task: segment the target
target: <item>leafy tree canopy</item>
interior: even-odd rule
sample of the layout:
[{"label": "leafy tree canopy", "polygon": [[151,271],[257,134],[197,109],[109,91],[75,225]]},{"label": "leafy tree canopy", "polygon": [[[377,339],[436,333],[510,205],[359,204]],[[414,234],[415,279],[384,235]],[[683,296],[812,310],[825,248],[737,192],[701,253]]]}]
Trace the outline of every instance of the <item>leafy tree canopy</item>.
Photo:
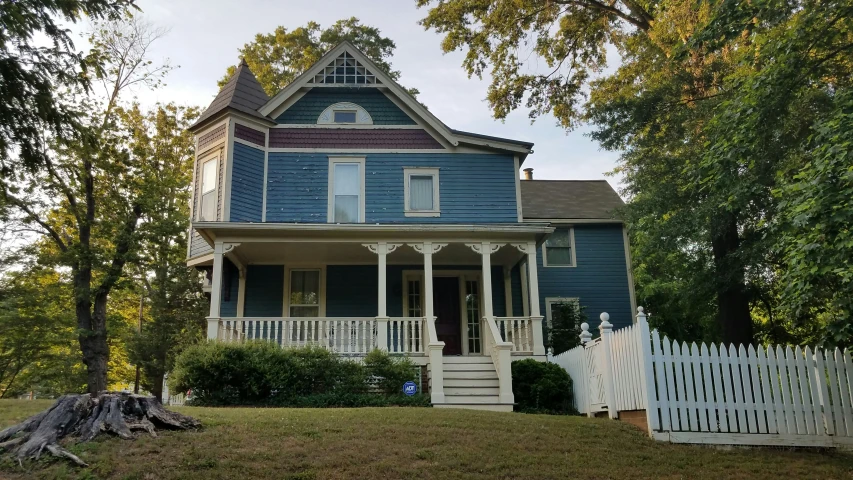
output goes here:
[{"label": "leafy tree canopy", "polygon": [[[305,25],[289,31],[283,26],[277,27],[273,33],[256,35],[254,41],[246,44],[239,51],[268,95],[273,96],[315,63],[328,51],[344,41],[349,41],[396,81],[400,78],[400,72],[393,70],[390,61],[396,46],[392,39],[382,36],[378,28],[361,24],[358,18],[352,17],[336,21],[331,27],[323,29],[319,23],[311,21]],[[221,88],[236,71],[236,66],[230,66],[218,84]],[[409,93],[416,95],[418,90],[410,89]]]}]

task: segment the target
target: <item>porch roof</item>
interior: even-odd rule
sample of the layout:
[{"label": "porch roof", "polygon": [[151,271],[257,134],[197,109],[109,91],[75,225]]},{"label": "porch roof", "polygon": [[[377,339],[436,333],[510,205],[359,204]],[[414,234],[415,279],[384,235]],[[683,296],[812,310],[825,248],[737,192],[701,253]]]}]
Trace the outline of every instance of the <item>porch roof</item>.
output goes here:
[{"label": "porch roof", "polygon": [[527,241],[534,239],[538,242],[555,229],[547,223],[500,224],[389,224],[265,223],[223,222],[194,222],[192,226],[212,245],[218,238],[224,241],[236,241],[247,240],[270,241],[313,238],[358,240],[408,241],[425,240],[429,241],[450,240],[458,242],[467,241]]},{"label": "porch roof", "polygon": [[[483,225],[439,224],[435,225],[415,224],[304,224],[215,222],[197,222],[192,225],[212,247],[216,241],[240,245],[234,251],[241,263],[272,263],[297,264],[305,262],[327,264],[358,263],[373,264],[377,257],[362,245],[381,241],[411,245],[427,241],[449,244],[435,256],[435,264],[456,265],[479,265],[480,257],[463,244],[487,241],[500,244],[538,242],[555,229],[547,224],[493,224]],[[389,256],[388,263],[405,264],[420,264],[423,256],[410,248],[403,248]],[[514,247],[500,248],[493,257],[494,265],[512,266],[523,257]],[[209,264],[211,255],[198,259],[197,265]],[[283,249],[281,243],[288,244]]]}]

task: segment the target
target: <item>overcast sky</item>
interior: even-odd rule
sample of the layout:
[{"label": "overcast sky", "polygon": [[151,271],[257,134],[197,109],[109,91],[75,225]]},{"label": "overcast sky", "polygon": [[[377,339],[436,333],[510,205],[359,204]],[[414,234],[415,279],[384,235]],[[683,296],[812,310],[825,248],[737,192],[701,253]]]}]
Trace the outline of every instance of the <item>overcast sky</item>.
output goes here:
[{"label": "overcast sky", "polygon": [[[174,101],[189,105],[208,105],[218,91],[216,83],[228,66],[238,63],[238,48],[251,41],[255,34],[272,32],[279,24],[289,30],[315,20],[324,28],[339,19],[356,16],[365,24],[379,28],[382,34],[394,40],[398,46],[390,63],[401,72],[400,84],[420,90],[419,100],[428,106],[435,115],[452,128],[479,133],[535,142],[534,153],[526,159],[524,166],[534,168],[537,179],[600,179],[616,165],[617,153],[604,151],[581,131],[566,133],[551,116],[540,118],[531,126],[526,110],[515,111],[504,123],[492,119],[485,98],[488,80],[469,79],[461,66],[463,52],[443,54],[440,47],[441,36],[425,30],[417,23],[427,12],[415,8],[415,0],[373,0],[366,2],[335,0],[238,0],[138,0],[144,17],[156,25],[171,29],[166,37],[155,44],[154,60],[167,58],[180,67],[170,74],[165,87],[152,93],[140,92],[140,100],[145,103]],[[609,176],[610,183],[616,188],[617,180]]]}]

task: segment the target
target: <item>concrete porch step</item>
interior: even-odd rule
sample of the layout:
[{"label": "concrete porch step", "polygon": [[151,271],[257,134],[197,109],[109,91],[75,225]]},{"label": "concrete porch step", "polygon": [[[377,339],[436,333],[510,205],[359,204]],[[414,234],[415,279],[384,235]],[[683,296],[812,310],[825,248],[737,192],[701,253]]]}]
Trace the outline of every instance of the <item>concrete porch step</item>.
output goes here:
[{"label": "concrete porch step", "polygon": [[443,356],[443,364],[493,364],[492,358],[489,356]]},{"label": "concrete porch step", "polygon": [[435,408],[451,408],[475,410],[479,410],[503,412],[513,412],[513,405],[507,404],[501,404],[497,403],[493,404],[452,404],[446,403],[444,404],[436,404],[432,406]]},{"label": "concrete porch step", "polygon": [[[445,388],[454,387],[490,387],[499,388],[499,381],[496,374],[488,378],[475,378],[459,376],[451,377],[446,376],[444,379],[444,384]],[[478,374],[482,372],[474,372]]]},{"label": "concrete porch step", "polygon": [[474,371],[490,371],[494,372],[495,368],[492,362],[487,363],[445,363],[443,366],[445,372]]},{"label": "concrete porch step", "polygon": [[463,386],[455,387],[445,384],[444,391],[446,396],[449,395],[453,396],[484,395],[488,395],[499,396],[499,386]]},{"label": "concrete porch step", "polygon": [[497,394],[489,393],[482,393],[482,394],[466,392],[462,394],[449,394],[445,391],[445,404],[500,404],[499,397]]}]

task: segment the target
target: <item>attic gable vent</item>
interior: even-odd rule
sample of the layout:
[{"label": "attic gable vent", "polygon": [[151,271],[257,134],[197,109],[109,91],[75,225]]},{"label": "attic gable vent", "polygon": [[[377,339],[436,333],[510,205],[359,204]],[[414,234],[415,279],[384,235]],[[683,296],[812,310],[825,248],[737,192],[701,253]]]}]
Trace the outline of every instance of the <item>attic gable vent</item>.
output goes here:
[{"label": "attic gable vent", "polygon": [[334,84],[375,85],[381,83],[372,72],[367,69],[345,50],[342,54],[309,81],[310,84]]}]

